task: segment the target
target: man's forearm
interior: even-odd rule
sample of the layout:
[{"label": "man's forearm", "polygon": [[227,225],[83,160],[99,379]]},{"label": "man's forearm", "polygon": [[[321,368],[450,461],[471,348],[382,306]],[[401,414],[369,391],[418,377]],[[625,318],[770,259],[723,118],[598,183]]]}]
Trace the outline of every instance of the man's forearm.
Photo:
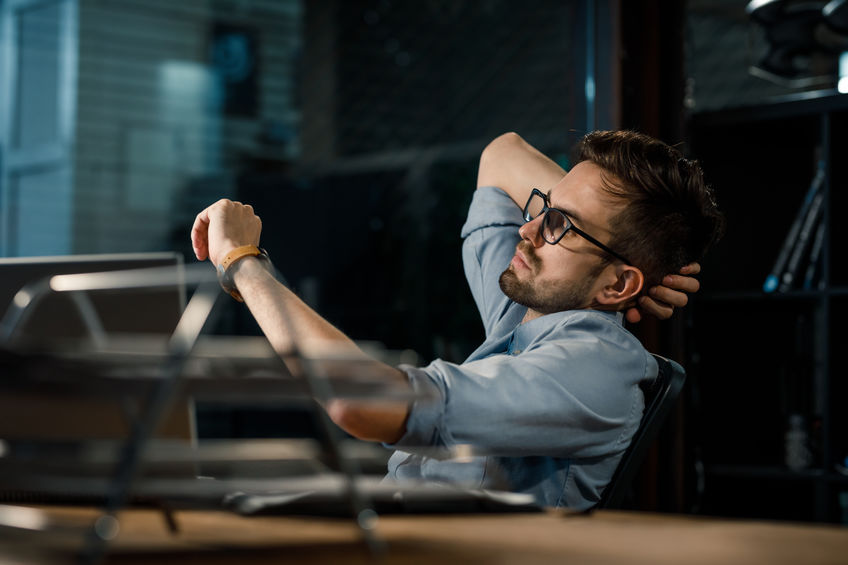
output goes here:
[{"label": "man's forearm", "polygon": [[[274,348],[287,362],[290,369],[296,373],[301,369],[291,357],[292,353],[309,358],[311,363],[320,368],[322,373],[332,374],[340,368],[347,372],[366,372],[370,377],[383,378],[389,387],[408,386],[406,375],[398,369],[369,357],[347,336],[313,310],[290,290],[280,283],[252,256],[241,260],[234,277],[234,281],[252,314]],[[372,441],[395,442],[403,434],[409,409],[406,401],[374,401],[368,402],[334,399],[316,399],[325,403],[330,418],[345,431],[358,438]]]},{"label": "man's forearm", "polygon": [[520,206],[524,206],[533,188],[539,188],[546,191],[556,185],[567,172],[561,167],[515,133],[506,133],[493,140],[483,151],[479,166],[477,187],[494,186],[503,190]]},{"label": "man's forearm", "polygon": [[[331,350],[339,354],[362,355],[361,351],[350,338],[321,317],[290,290],[276,280],[255,258],[249,257],[240,260],[234,280],[250,311],[276,351],[282,354],[289,353],[297,349],[299,353],[310,356]],[[296,329],[297,335],[291,335]]]}]

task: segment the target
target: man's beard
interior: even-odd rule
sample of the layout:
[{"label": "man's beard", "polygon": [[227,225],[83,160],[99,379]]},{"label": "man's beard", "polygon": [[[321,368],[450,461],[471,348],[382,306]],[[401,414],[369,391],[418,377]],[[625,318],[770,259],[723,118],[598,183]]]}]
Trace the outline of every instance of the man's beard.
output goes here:
[{"label": "man's beard", "polygon": [[[542,314],[546,314],[569,310],[587,308],[591,303],[589,296],[590,290],[603,268],[595,269],[580,281],[567,281],[557,282],[551,281],[537,282],[532,279],[523,281],[519,279],[511,265],[500,275],[499,284],[501,289],[508,298],[517,303]],[[528,261],[532,272],[537,273],[541,263],[529,245],[523,246],[523,242],[519,244]]]}]

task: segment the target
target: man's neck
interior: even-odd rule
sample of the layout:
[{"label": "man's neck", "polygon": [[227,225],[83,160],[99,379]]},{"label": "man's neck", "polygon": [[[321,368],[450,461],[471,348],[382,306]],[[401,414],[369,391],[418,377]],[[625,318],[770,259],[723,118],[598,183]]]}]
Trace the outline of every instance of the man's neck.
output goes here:
[{"label": "man's neck", "polygon": [[538,318],[545,315],[541,313],[532,309],[528,308],[521,322],[523,324]]}]

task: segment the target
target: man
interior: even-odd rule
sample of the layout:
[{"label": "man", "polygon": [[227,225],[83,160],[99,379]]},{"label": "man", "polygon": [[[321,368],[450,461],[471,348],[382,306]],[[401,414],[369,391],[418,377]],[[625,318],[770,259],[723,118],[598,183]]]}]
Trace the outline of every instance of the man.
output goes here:
[{"label": "man", "polygon": [[[623,326],[623,311],[632,322],[641,318],[635,305],[664,319],[687,300],[682,291],[697,291],[697,261],[720,230],[721,219],[697,166],[663,143],[631,132],[599,132],[583,138],[579,163],[568,173],[513,133],[495,139],[482,153],[477,189],[462,232],[464,268],[486,330],[486,340],[462,365],[438,360],[423,368],[395,368],[370,360],[372,372],[409,386],[427,400],[378,404],[335,399],[326,406],[329,415],[340,427],[358,438],[383,442],[396,449],[389,462],[388,478],[439,481],[532,493],[540,504],[583,509],[596,503],[639,424],[644,402],[639,383],[656,377],[656,361]],[[316,357],[330,349],[364,357],[355,344],[276,281],[255,257],[262,223],[249,206],[221,200],[198,215],[191,233],[197,259],[208,258],[226,274],[225,286],[235,285],[277,352],[291,351],[295,337],[299,351]],[[658,300],[644,295],[643,289],[660,282],[663,273],[680,271],[649,292]],[[475,447],[473,457],[453,458],[458,446]]]}]

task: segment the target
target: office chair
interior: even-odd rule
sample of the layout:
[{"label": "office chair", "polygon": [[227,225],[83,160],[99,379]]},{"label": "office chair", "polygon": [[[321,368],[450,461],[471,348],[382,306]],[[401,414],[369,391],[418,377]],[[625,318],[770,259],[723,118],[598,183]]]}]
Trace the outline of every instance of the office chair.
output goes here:
[{"label": "office chair", "polygon": [[658,377],[642,386],[645,397],[645,408],[640,425],[635,434],[630,445],[624,454],[609,484],[603,492],[600,500],[594,508],[609,509],[620,508],[633,480],[641,465],[650,446],[656,438],[661,427],[677,399],[685,381],[686,373],[682,366],[675,361],[653,354],[659,366]]}]

